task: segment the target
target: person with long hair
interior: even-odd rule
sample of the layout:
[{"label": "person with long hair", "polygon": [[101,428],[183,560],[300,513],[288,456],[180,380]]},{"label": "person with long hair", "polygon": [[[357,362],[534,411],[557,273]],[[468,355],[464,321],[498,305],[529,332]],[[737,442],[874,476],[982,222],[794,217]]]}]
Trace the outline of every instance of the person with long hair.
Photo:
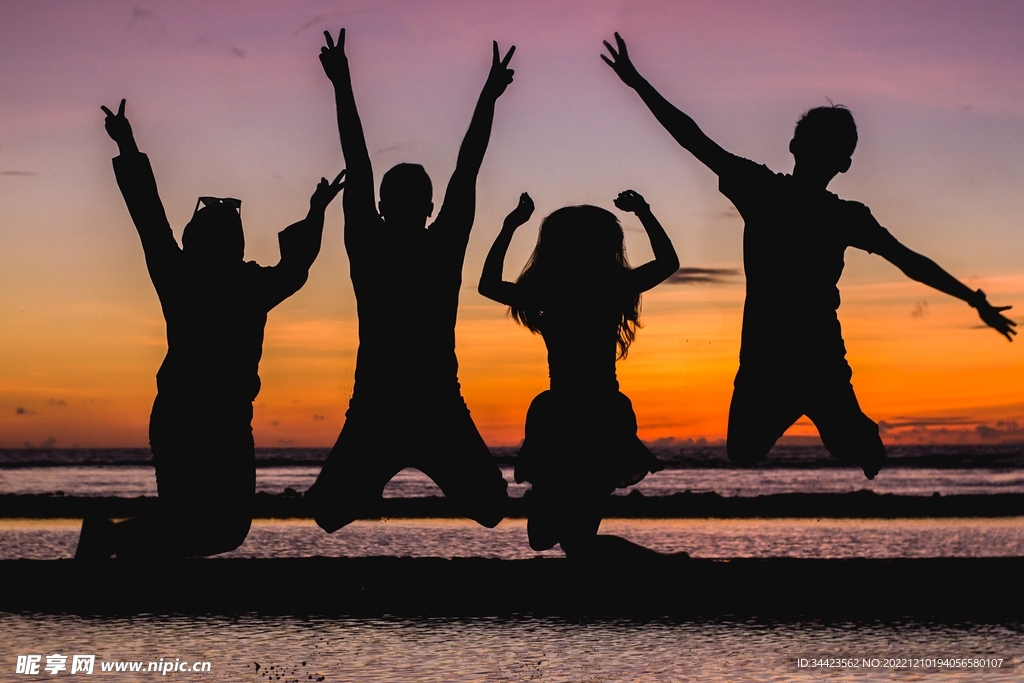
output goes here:
[{"label": "person with long hair", "polygon": [[485,261],[479,284],[480,294],[508,306],[514,320],[543,337],[548,353],[550,389],[534,398],[526,417],[525,438],[517,459],[514,479],[531,483],[528,532],[531,548],[542,551],[559,544],[567,556],[586,556],[609,548],[639,548],[617,537],[597,535],[602,506],[613,490],[634,484],[663,467],[637,436],[636,417],[629,399],[619,391],[615,362],[626,357],[639,325],[640,295],[670,277],[680,266],[672,243],[642,196],[631,190],[619,193],[614,205],[638,216],[649,237],[656,258],[633,270],[626,259],[622,226],[613,213],[593,205],[569,206],[556,210],[543,221],[535,249],[517,282],[502,281],[503,260],[515,231],[531,217],[535,204],[526,192],[507,218]]}]

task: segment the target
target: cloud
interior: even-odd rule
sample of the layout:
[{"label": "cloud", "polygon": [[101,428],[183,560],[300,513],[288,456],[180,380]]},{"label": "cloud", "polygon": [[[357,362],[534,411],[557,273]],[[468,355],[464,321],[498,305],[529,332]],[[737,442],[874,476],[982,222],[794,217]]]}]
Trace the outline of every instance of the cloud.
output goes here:
[{"label": "cloud", "polygon": [[983,424],[977,426],[975,430],[978,435],[984,440],[992,440],[1012,438],[1017,441],[1024,436],[1024,428],[1016,421],[998,421],[994,427]]},{"label": "cloud", "polygon": [[378,154],[398,151],[407,148],[414,148],[420,145],[420,141],[414,139],[414,141],[398,143],[387,147],[379,148],[375,150]]},{"label": "cloud", "polygon": [[896,416],[892,421],[881,420],[878,424],[881,433],[899,429],[911,429],[924,430],[934,427],[963,426],[976,425],[978,421],[963,417],[920,417],[916,418]]},{"label": "cloud", "polygon": [[722,284],[730,282],[733,278],[740,275],[739,269],[683,267],[676,271],[666,282],[669,284],[691,284],[695,283],[718,284]]},{"label": "cloud", "polygon": [[37,176],[40,174],[36,172],[27,171],[15,170],[9,170],[5,171],[0,171],[0,176],[15,177],[28,177]]},{"label": "cloud", "polygon": [[304,31],[308,30],[308,29],[318,25],[322,25],[328,19],[323,15],[316,15],[292,33],[293,37],[297,36]]}]

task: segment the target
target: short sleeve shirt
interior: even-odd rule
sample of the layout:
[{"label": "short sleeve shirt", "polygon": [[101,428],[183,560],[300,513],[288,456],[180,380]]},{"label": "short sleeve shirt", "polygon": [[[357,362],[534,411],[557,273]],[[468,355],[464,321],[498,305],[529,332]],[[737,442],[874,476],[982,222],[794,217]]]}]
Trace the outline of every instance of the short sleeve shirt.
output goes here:
[{"label": "short sleeve shirt", "polygon": [[792,359],[802,361],[841,361],[846,354],[837,314],[841,299],[837,285],[843,270],[845,249],[852,246],[874,254],[896,243],[895,238],[878,223],[864,204],[843,200],[826,190],[804,187],[790,175],[774,173],[765,166],[735,156],[720,174],[720,191],[732,201],[744,220],[743,249],[746,289],[740,363],[777,363]]}]

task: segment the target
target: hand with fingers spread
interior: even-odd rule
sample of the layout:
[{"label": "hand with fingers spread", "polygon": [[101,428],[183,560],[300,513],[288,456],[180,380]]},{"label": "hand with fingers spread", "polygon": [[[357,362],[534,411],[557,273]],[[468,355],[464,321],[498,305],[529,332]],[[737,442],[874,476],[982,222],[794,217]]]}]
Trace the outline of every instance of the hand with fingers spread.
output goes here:
[{"label": "hand with fingers spread", "polygon": [[101,104],[101,109],[106,115],[105,124],[105,128],[109,136],[117,143],[121,153],[139,152],[138,151],[131,126],[125,115],[125,110],[126,100],[122,98],[118,111],[115,115],[110,109]]},{"label": "hand with fingers spread", "polygon": [[1012,308],[1012,306],[1007,306],[995,307],[989,304],[983,291],[979,290],[976,291],[977,299],[973,304],[977,310],[982,321],[1006,337],[1009,341],[1013,341],[1012,335],[1017,333],[1015,329],[1016,323],[1001,313]]},{"label": "hand with fingers spread", "polygon": [[513,80],[514,70],[507,68],[515,51],[515,46],[511,47],[503,59],[500,56],[498,45],[495,40],[493,43],[493,52],[491,69],[484,87],[484,93],[496,100]]},{"label": "hand with fingers spread", "polygon": [[310,206],[311,210],[315,210],[324,211],[331,202],[340,192],[346,186],[342,181],[346,174],[346,170],[342,170],[333,181],[328,182],[327,179],[322,177],[310,200]]},{"label": "hand with fingers spread", "polygon": [[638,214],[643,211],[649,211],[650,208],[643,196],[633,190],[627,190],[620,193],[614,201],[615,206],[623,211]]},{"label": "hand with fingers spread", "polygon": [[328,31],[324,31],[327,45],[321,48],[320,60],[327,76],[333,82],[349,73],[347,57],[344,51],[345,35],[345,28],[340,29],[338,40],[336,45],[331,35]]},{"label": "hand with fingers spread", "polygon": [[506,216],[502,229],[509,230],[514,230],[526,223],[532,215],[535,208],[533,200],[527,192],[521,194],[517,207]]},{"label": "hand with fingers spread", "polygon": [[635,88],[644,81],[632,63],[629,57],[626,44],[617,32],[614,35],[617,47],[613,48],[607,40],[602,42],[610,54],[611,58],[603,53],[601,57],[616,73],[625,84],[631,87]]}]

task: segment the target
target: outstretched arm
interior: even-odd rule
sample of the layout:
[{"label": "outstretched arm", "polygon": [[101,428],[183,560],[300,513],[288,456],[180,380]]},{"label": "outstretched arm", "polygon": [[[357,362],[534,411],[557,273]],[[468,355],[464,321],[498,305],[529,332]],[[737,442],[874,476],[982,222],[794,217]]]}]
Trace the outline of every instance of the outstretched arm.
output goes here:
[{"label": "outstretched arm", "polygon": [[[334,84],[338,125],[342,149],[347,168],[346,192],[343,201],[346,218],[355,218],[353,225],[361,223],[360,218],[377,216],[372,168],[360,120],[354,99],[348,62],[344,50],[345,28],[340,30],[337,46],[329,33],[325,31],[327,45],[321,49],[320,60],[326,74]],[[346,235],[351,227],[346,220]]]},{"label": "outstretched arm", "polygon": [[493,121],[495,103],[513,79],[514,71],[507,67],[515,51],[515,46],[511,47],[504,58],[500,58],[497,42],[493,42],[493,52],[491,68],[473,114],[470,125],[459,151],[456,167],[446,189],[444,200],[436,222],[437,227],[450,227],[467,240],[474,219],[476,181],[489,140]]},{"label": "outstretched arm", "polygon": [[534,210],[534,203],[528,194],[524,192],[521,196],[517,207],[506,217],[501,230],[489,251],[483,267],[478,288],[480,294],[495,301],[511,306],[516,303],[518,286],[512,282],[504,281],[502,277],[504,260],[509,246],[516,229],[528,221]]},{"label": "outstretched arm", "polygon": [[601,55],[602,59],[610,66],[624,83],[635,90],[656,118],[678,143],[717,174],[721,174],[732,155],[722,148],[704,133],[691,118],[670,103],[641,76],[631,61],[624,41],[616,31],[614,35],[617,47],[613,48],[606,40],[603,44],[611,55]]},{"label": "outstretched arm", "polygon": [[306,218],[285,228],[278,235],[281,258],[276,266],[268,270],[272,273],[266,293],[266,310],[272,308],[302,287],[308,277],[308,272],[320,251],[326,208],[345,186],[342,180],[346,173],[345,169],[332,181],[322,178],[310,200],[310,207]]},{"label": "outstretched arm", "polygon": [[908,248],[895,239],[886,248],[877,252],[900,269],[908,277],[964,301],[977,310],[981,320],[1011,341],[1016,332],[1015,327],[1016,323],[1004,315],[1002,311],[1009,310],[1011,306],[995,307],[989,304],[984,293],[980,289],[976,291],[970,289],[930,259]]},{"label": "outstretched arm", "polygon": [[119,154],[113,161],[115,176],[142,243],[150,276],[159,294],[162,294],[164,283],[174,262],[180,257],[181,251],[174,237],[158,194],[154,176],[147,156],[139,151],[130,123],[125,115],[126,100],[122,99],[117,114],[100,105],[106,115],[105,127],[110,137],[118,144]]},{"label": "outstretched arm", "polygon": [[670,240],[660,223],[651,211],[649,205],[641,195],[632,190],[628,190],[619,194],[614,203],[621,210],[634,213],[641,222],[650,240],[655,258],[651,261],[630,271],[630,287],[636,294],[651,289],[665,280],[677,271],[679,267],[678,257]]}]

